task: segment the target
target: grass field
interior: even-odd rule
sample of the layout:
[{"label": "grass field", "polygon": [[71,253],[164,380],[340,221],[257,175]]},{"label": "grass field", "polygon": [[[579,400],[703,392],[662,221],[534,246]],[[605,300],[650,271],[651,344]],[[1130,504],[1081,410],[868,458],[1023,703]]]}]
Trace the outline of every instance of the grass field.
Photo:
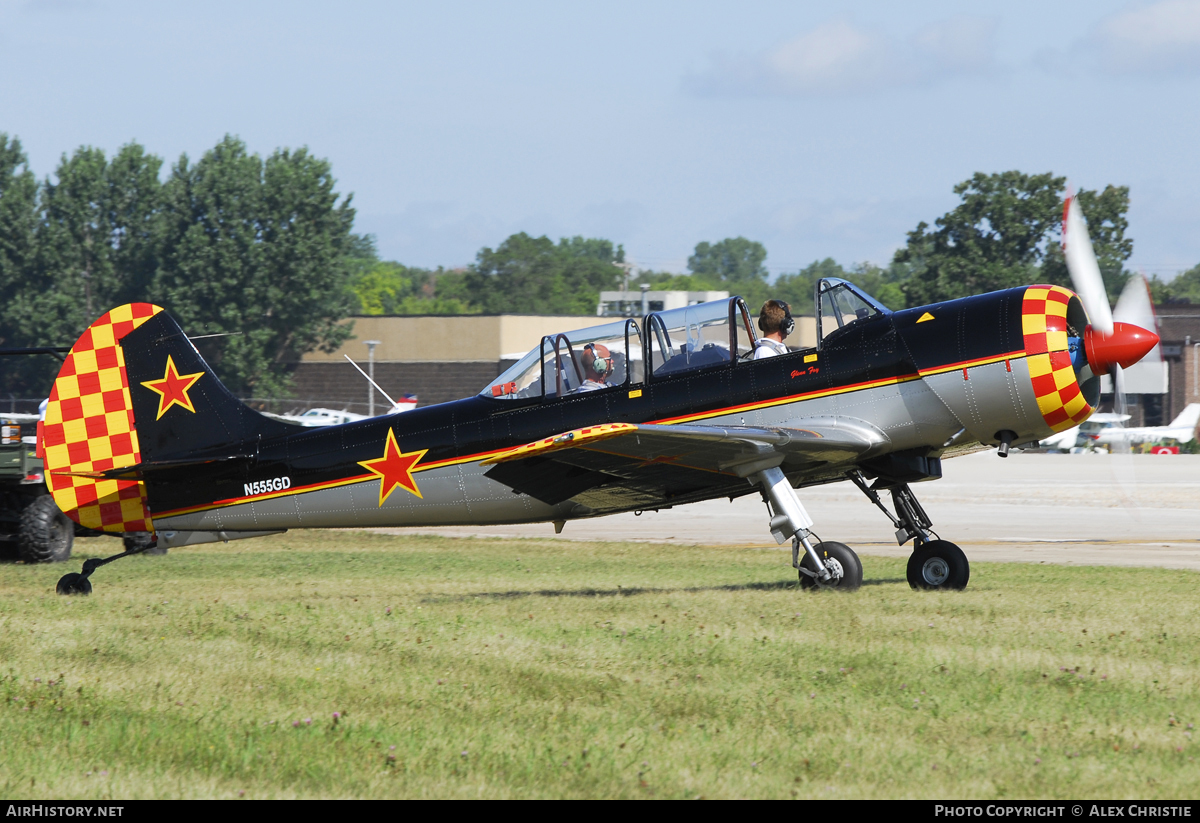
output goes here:
[{"label": "grass field", "polygon": [[[97,572],[91,598],[57,598],[52,589],[64,566],[0,565],[0,795],[7,798],[286,797],[678,797],[1193,798],[1199,782],[1193,724],[1200,723],[1200,641],[1195,572],[978,563],[966,593],[915,593],[906,586],[902,561],[864,558],[867,585],[856,594],[799,592],[784,552],[740,548],[401,537],[350,532],[302,532],[120,561]],[[116,540],[78,540],[78,558],[116,551]]]}]

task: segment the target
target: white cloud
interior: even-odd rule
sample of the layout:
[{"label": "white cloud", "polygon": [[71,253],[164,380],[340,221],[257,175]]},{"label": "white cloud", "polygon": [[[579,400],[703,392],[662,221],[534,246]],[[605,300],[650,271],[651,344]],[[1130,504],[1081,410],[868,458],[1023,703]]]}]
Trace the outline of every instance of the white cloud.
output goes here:
[{"label": "white cloud", "polygon": [[994,66],[993,47],[995,20],[962,16],[934,24],[905,39],[890,37],[875,29],[859,27],[844,17],[830,20],[761,54],[746,56],[715,55],[708,70],[685,78],[685,87],[699,94],[815,96],[868,92],[905,85],[926,84],[958,75],[986,72]]},{"label": "white cloud", "polygon": [[1081,46],[1105,69],[1113,73],[1184,74],[1200,74],[1200,0],[1162,0],[1156,3],[1123,11],[1102,21]]}]

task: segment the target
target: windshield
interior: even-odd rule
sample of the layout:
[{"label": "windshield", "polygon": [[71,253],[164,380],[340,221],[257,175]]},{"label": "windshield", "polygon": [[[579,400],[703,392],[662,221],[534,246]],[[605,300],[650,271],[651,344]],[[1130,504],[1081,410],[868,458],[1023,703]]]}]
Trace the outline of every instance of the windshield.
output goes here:
[{"label": "windshield", "polygon": [[820,338],[824,339],[831,334],[856,322],[876,315],[891,313],[888,309],[876,300],[850,283],[839,278],[825,278],[817,282],[817,300],[819,331]]},{"label": "windshield", "polygon": [[646,331],[648,339],[653,376],[659,376],[704,367],[731,363],[731,342],[740,358],[747,358],[753,352],[754,338],[748,314],[740,297],[729,300],[714,301],[652,314],[648,317]]},{"label": "windshield", "polygon": [[566,395],[643,382],[641,336],[636,320],[621,320],[609,324],[545,336],[541,343],[483,389],[480,395],[504,399]]}]

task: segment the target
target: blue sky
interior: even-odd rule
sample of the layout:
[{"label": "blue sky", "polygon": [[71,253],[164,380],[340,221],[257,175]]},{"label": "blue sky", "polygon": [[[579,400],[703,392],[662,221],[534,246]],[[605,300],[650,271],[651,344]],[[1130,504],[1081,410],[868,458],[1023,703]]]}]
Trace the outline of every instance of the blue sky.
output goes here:
[{"label": "blue sky", "polygon": [[764,242],[773,271],[794,270],[818,258],[885,263],[919,220],[931,221],[955,204],[952,186],[977,171],[1052,171],[1083,187],[1130,185],[1134,267],[1166,277],[1200,262],[1200,0],[964,3],[926,1],[811,4],[788,2],[512,2],[498,3],[118,2],[114,0],[0,0],[0,130],[20,137],[39,176],[50,175],[61,154],[87,143],[110,151],[133,139],[172,163],[183,151],[196,158],[229,132],[259,153],[302,145],[331,160],[341,193],[353,192],[359,231],[375,233],[382,255],[416,266],[463,265],[513,232],[609,237],[643,267],[682,270],[696,242],[742,235]]}]

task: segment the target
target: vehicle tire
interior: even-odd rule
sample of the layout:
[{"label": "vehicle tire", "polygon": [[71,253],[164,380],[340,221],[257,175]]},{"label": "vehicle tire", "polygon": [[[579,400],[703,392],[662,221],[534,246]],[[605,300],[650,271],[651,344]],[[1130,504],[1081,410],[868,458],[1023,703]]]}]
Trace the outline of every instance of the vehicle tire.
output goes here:
[{"label": "vehicle tire", "polygon": [[46,494],[37,497],[22,510],[18,538],[18,554],[25,563],[44,563],[65,561],[70,558],[74,537],[74,523],[61,512],[50,495]]},{"label": "vehicle tire", "polygon": [[926,543],[914,550],[907,564],[907,579],[912,589],[927,590],[961,590],[966,588],[970,574],[969,563],[965,554],[957,545],[944,540],[934,540]]},{"label": "vehicle tire", "polygon": [[[830,541],[817,544],[814,548],[817,553],[834,573],[835,579],[829,583],[823,583],[800,571],[799,576],[801,588],[806,589],[818,588],[851,591],[858,589],[862,585],[863,575],[861,562],[855,552],[845,544]],[[801,555],[801,568],[815,572],[810,556],[806,552]]]},{"label": "vehicle tire", "polygon": [[137,551],[141,554],[153,556],[162,556],[168,553],[168,547],[157,545],[154,533],[150,532],[126,532],[123,536],[125,551]]}]

